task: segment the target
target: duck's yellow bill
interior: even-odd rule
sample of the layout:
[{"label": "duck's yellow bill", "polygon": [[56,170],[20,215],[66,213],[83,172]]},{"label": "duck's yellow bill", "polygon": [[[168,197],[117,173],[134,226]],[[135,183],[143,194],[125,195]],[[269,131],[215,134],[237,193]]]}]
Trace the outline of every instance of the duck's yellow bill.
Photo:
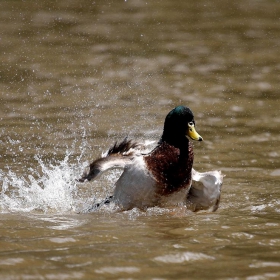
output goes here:
[{"label": "duck's yellow bill", "polygon": [[193,140],[199,141],[203,141],[203,139],[196,131],[194,125],[194,123],[188,123],[188,128],[187,135]]}]

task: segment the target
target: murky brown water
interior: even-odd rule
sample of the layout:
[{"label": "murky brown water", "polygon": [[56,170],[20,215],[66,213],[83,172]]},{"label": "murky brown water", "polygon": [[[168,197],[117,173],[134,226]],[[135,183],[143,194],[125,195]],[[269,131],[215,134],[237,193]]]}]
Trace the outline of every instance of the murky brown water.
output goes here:
[{"label": "murky brown water", "polygon": [[[138,0],[116,1],[7,1],[0,2],[0,117],[1,121],[0,188],[0,279],[240,279],[280,279],[280,171],[279,124],[280,30],[280,1],[211,1],[144,1]],[[159,139],[165,115],[175,106],[181,104],[188,105],[195,113],[197,129],[206,141],[195,144],[195,168],[199,171],[219,169],[226,174],[220,209],[214,213],[194,213],[177,210],[149,209],[146,213],[135,210],[117,214],[106,210],[89,214],[75,214],[78,210],[111,193],[113,184],[119,173],[109,173],[92,184],[78,185],[75,181],[89,162],[114,142],[128,136],[139,139]]]}]

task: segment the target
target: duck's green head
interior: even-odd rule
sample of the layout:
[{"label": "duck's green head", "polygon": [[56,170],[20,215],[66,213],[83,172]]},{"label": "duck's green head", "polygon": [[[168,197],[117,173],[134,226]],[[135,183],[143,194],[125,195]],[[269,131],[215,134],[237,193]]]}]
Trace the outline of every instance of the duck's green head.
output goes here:
[{"label": "duck's green head", "polygon": [[186,141],[186,136],[190,137],[192,140],[201,141],[204,139],[197,133],[195,129],[195,125],[194,116],[192,112],[188,107],[182,106],[177,106],[171,111],[167,115],[165,120],[163,134],[161,140],[176,146],[179,146]]}]

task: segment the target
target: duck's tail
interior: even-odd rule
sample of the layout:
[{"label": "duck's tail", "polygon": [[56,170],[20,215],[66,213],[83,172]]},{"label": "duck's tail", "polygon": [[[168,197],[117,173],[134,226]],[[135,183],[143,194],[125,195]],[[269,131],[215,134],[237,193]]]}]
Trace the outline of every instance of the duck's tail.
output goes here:
[{"label": "duck's tail", "polygon": [[97,159],[90,164],[90,168],[89,172],[85,172],[82,177],[77,181],[81,182],[90,181],[96,178],[104,172],[110,169],[124,169],[127,164],[131,162],[131,160],[135,154],[136,148],[140,148],[141,144],[131,141],[126,138],[120,143],[117,142],[105,153],[101,156],[103,157]]}]

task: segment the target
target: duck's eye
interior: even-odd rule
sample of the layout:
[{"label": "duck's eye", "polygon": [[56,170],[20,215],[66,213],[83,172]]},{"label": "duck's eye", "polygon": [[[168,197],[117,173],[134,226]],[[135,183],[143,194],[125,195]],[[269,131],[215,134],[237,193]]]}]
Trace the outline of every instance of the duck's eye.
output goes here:
[{"label": "duck's eye", "polygon": [[193,122],[189,122],[188,124],[188,128],[191,133],[193,131],[194,123]]}]

